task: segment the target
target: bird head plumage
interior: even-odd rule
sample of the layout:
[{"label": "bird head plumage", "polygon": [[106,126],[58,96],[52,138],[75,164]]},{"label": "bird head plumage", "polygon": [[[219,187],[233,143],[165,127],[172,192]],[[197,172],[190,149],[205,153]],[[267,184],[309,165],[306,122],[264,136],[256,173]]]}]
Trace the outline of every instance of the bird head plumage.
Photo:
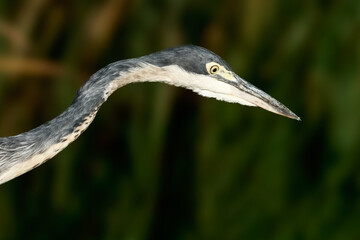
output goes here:
[{"label": "bird head plumage", "polygon": [[244,80],[235,73],[232,70],[223,59],[211,51],[201,47],[192,45],[171,48],[142,57],[142,61],[166,69],[168,77],[165,81],[170,84],[187,88],[192,90],[203,96],[217,99],[223,101],[237,103],[249,106],[257,106],[267,110],[293,119],[300,120],[298,116],[281,103],[263,91]]}]

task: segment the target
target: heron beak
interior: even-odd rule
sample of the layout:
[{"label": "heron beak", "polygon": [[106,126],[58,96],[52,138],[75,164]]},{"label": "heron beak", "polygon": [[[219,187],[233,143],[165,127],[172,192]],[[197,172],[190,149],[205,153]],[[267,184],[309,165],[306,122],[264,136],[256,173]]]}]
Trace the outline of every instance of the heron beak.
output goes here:
[{"label": "heron beak", "polygon": [[235,74],[233,75],[236,79],[236,83],[234,82],[235,87],[240,91],[238,97],[245,101],[269,111],[286,117],[301,121],[300,117],[299,117],[281,103],[263,91],[257,88],[251,84],[247,82]]}]

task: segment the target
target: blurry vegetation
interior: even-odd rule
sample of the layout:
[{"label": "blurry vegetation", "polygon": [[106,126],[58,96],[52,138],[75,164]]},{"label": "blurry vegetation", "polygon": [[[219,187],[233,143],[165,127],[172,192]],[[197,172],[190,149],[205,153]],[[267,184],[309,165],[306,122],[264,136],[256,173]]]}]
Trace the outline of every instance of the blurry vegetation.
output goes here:
[{"label": "blurry vegetation", "polygon": [[91,74],[105,65],[116,60],[140,56],[171,46],[191,43],[207,47],[222,56],[239,75],[278,99],[303,118],[301,123],[257,109],[203,98],[189,91],[159,84],[133,84],[118,90],[102,108],[93,124],[78,140],[46,164],[0,187],[0,239],[328,239],[360,239],[360,0],[341,1],[231,0],[182,1],[106,0],[55,1],[47,0],[0,1],[0,136],[14,135],[33,128],[58,115],[70,104],[77,90]]}]

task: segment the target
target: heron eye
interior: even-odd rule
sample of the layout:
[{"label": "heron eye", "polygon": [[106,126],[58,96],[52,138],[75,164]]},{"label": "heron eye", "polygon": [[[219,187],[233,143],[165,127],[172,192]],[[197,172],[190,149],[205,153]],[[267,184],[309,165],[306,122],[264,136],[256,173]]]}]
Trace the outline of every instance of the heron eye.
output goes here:
[{"label": "heron eye", "polygon": [[214,65],[212,66],[211,66],[209,70],[210,70],[210,74],[216,74],[219,70],[219,66],[218,65]]}]

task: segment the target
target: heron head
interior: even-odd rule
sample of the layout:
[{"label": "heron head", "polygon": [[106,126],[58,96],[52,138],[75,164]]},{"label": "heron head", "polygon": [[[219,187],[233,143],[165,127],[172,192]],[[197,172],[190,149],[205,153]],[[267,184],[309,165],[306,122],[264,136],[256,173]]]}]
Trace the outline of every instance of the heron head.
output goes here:
[{"label": "heron head", "polygon": [[172,48],[146,56],[147,62],[161,67],[167,70],[166,74],[169,80],[165,81],[171,84],[184,87],[192,90],[203,96],[234,103],[251,106],[257,106],[267,110],[293,119],[300,120],[298,116],[281,103],[263,91],[257,88],[243,79],[233,72],[223,59],[212,52],[204,48],[191,45]]}]

